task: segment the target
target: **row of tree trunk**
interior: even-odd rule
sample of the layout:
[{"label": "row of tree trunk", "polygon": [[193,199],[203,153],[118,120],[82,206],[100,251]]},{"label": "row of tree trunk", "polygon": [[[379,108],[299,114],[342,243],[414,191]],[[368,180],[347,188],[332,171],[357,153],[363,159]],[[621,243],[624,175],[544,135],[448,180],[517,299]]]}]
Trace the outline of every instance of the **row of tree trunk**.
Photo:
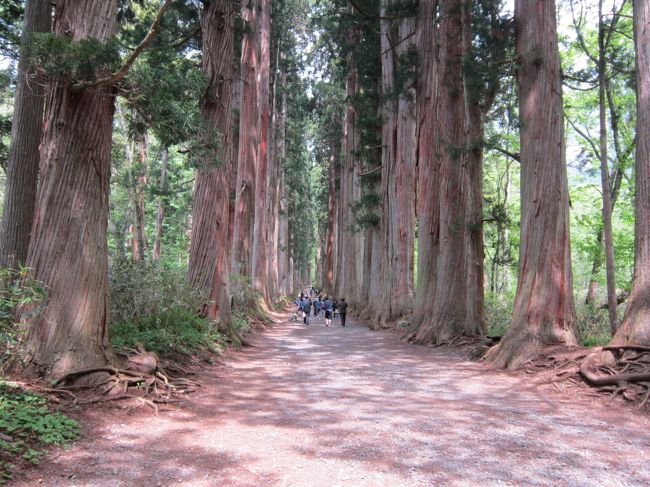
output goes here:
[{"label": "row of tree trunk", "polygon": [[[32,366],[44,376],[59,377],[75,370],[105,365],[113,360],[108,334],[108,258],[107,237],[113,120],[116,92],[110,81],[71,84],[66,80],[48,80],[45,105],[37,90],[44,82],[28,86],[33,80],[29,66],[21,61],[7,198],[2,228],[2,264],[11,266],[24,261],[48,290],[46,310],[37,317],[24,316],[30,323],[28,346]],[[289,232],[283,173],[279,161],[286,156],[285,141],[287,100],[279,85],[286,82],[286,70],[274,78],[272,87],[270,77],[270,1],[258,0],[241,5],[241,14],[250,26],[243,38],[241,72],[235,58],[235,36],[236,2],[216,0],[206,3],[201,15],[202,68],[208,83],[201,104],[203,120],[197,160],[189,264],[189,282],[205,294],[206,302],[201,314],[218,321],[224,331],[231,330],[231,273],[250,280],[257,297],[265,302],[290,291],[294,277],[288,248]],[[77,41],[93,38],[107,44],[116,35],[117,0],[105,1],[57,1],[53,17],[53,33]],[[134,152],[130,150],[132,179],[138,182],[131,189],[130,200],[136,217],[132,235],[133,259],[144,258],[147,242],[144,232],[144,172],[135,173]],[[49,30],[50,13],[44,2],[29,0],[26,4],[25,38],[32,32]],[[26,178],[36,186],[36,173],[40,176],[36,198],[25,190],[17,197],[10,188],[20,188]],[[138,142],[140,166],[147,160],[147,136]],[[162,201],[157,212],[156,235],[161,234],[164,208]],[[29,204],[19,199],[24,196],[36,203],[32,225]],[[160,255],[160,241],[157,237],[153,253],[157,259]],[[235,131],[236,107],[240,109],[239,132]],[[164,185],[167,170],[164,162],[160,179]],[[166,0],[158,17],[171,3]]]},{"label": "row of tree trunk", "polygon": [[[330,171],[329,222],[325,242],[322,280],[327,290],[345,298],[370,317],[374,326],[384,326],[405,317],[411,324],[405,336],[416,343],[445,343],[460,335],[479,336],[486,332],[483,313],[482,148],[484,118],[497,92],[477,93],[465,63],[473,54],[472,2],[457,0],[422,0],[416,16],[399,14],[399,1],[381,0],[377,18],[381,35],[382,139],[379,223],[365,228],[356,224],[353,207],[360,197],[360,179],[365,175],[360,159],[359,123],[354,101],[360,90],[353,47],[347,57],[346,100],[340,164],[333,156]],[[569,206],[561,79],[555,2],[520,0],[515,1],[517,72],[520,117],[521,189],[522,211],[518,285],[509,331],[487,357],[495,366],[515,368],[535,357],[543,345],[559,343],[576,345],[569,230]],[[647,167],[649,163],[647,129],[648,105],[648,0],[634,3],[637,75],[636,271],[631,299],[624,321],[612,341],[617,344],[632,343],[646,345],[650,343],[648,272],[648,220]],[[412,48],[418,49],[417,79],[404,82],[405,55]],[[348,15],[370,15],[353,2],[348,2]],[[359,33],[353,25],[348,34],[348,43],[354,47]],[[414,263],[414,237],[417,231],[418,256]],[[605,218],[610,214],[606,203]]]}]

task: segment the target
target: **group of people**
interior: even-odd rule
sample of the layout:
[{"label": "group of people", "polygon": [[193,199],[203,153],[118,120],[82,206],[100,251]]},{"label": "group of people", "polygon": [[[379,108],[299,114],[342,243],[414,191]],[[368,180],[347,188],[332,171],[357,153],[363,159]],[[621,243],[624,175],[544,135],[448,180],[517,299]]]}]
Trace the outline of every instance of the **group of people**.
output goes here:
[{"label": "group of people", "polygon": [[[347,310],[348,304],[343,297],[340,302],[327,296],[323,296],[315,291],[312,286],[309,293],[301,292],[294,303],[299,307],[297,311],[302,312],[304,325],[309,325],[309,319],[313,311],[313,317],[319,317],[321,313],[324,313],[325,325],[327,327],[331,326],[332,319],[338,316],[341,322],[341,326],[346,327]],[[314,294],[317,296],[312,300]]]}]

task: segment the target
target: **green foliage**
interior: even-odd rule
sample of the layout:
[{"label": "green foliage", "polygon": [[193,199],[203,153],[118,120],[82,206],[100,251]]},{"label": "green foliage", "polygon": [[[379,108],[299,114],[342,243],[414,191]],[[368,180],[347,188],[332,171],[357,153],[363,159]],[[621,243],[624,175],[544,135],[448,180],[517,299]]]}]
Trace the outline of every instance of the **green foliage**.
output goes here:
[{"label": "green foliage", "polygon": [[[594,309],[589,305],[583,303],[576,305],[577,329],[577,336],[581,343],[586,347],[597,346],[603,346],[609,343],[611,339],[611,334],[607,310],[601,309]],[[624,311],[619,306],[616,311],[621,318]]]},{"label": "green foliage", "polygon": [[74,41],[68,36],[58,36],[52,33],[34,33],[31,37],[28,49],[31,60],[35,67],[52,77],[65,79],[69,81],[77,81],[93,79],[99,76],[106,75],[120,67],[120,59],[117,42],[103,43],[95,38],[90,38]]},{"label": "green foliage", "polygon": [[80,428],[77,422],[58,412],[49,412],[45,398],[23,390],[13,384],[0,380],[0,431],[12,440],[0,439],[0,486],[11,479],[11,471],[18,462],[38,463],[44,452],[44,447],[48,445],[67,446],[79,436]]},{"label": "green foliage", "polygon": [[6,57],[10,57],[14,59],[18,59],[19,48],[21,32],[21,24],[20,20],[23,15],[24,6],[24,2],[19,0],[3,0],[0,4],[0,55]]},{"label": "green foliage", "polygon": [[488,336],[503,336],[507,331],[512,315],[512,309],[514,298],[512,294],[498,296],[493,294],[487,294],[485,300],[485,317]]},{"label": "green foliage", "polygon": [[222,345],[222,339],[215,324],[199,316],[198,312],[206,299],[187,283],[186,269],[169,265],[160,265],[150,262],[134,262],[127,260],[113,262],[110,269],[110,300],[112,324],[110,331],[112,343],[116,346],[134,348],[140,343],[145,349],[163,354],[178,353],[186,355],[198,355],[203,357],[212,352],[220,352]]},{"label": "green foliage", "polygon": [[37,315],[44,307],[47,295],[42,285],[30,277],[30,270],[24,267],[14,270],[0,267],[0,364],[8,365],[16,356],[15,352],[21,338],[21,331],[14,321],[18,309],[22,310],[26,317]]}]

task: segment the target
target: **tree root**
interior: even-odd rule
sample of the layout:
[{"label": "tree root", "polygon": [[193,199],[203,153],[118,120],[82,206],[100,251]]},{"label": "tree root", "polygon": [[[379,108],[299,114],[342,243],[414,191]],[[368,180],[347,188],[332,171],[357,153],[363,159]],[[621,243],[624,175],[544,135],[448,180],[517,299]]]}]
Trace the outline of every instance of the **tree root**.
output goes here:
[{"label": "tree root", "polygon": [[[193,373],[177,364],[165,361],[165,367],[176,372],[172,374],[162,367],[155,353],[133,350],[123,350],[119,355],[124,356],[127,368],[107,366],[86,368],[68,373],[49,384],[50,387],[41,389],[52,396],[60,396],[61,400],[70,401],[76,405],[86,405],[131,399],[141,406],[149,406],[158,414],[158,404],[167,404],[175,402],[175,397],[181,394],[189,393],[200,387],[199,383],[177,374],[189,375]],[[80,378],[99,375],[97,380],[89,384],[79,383]]]}]

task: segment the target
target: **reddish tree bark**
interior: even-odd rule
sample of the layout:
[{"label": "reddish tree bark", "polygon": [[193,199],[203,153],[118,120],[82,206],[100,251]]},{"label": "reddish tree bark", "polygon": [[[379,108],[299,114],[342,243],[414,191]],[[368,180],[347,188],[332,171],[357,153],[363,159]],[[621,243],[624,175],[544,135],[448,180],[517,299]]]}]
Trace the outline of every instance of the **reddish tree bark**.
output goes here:
[{"label": "reddish tree bark", "polygon": [[237,177],[234,222],[232,262],[232,271],[242,276],[252,276],[251,257],[253,241],[254,206],[255,184],[255,162],[259,140],[258,129],[258,100],[257,79],[259,67],[259,60],[256,46],[257,28],[258,4],[256,0],[249,3],[243,3],[241,12],[242,16],[248,23],[248,28],[243,37],[242,43],[240,115],[238,152],[237,161]]},{"label": "reddish tree bark", "polygon": [[573,345],[577,343],[574,331],[575,314],[573,301],[570,246],[568,219],[568,189],[565,154],[561,77],[556,26],[556,9],[554,1],[536,0],[515,0],[517,51],[519,58],[518,80],[519,90],[521,158],[521,235],[518,285],[510,327],[498,346],[489,351],[487,358],[495,367],[515,368],[534,358],[544,344],[559,343]]},{"label": "reddish tree bark", "polygon": [[43,0],[26,0],[25,5],[25,13],[21,43],[22,47],[18,66],[10,148],[7,163],[7,174],[2,223],[0,227],[0,266],[15,267],[17,263],[24,263],[27,255],[36,197],[39,165],[39,146],[41,141],[43,125],[44,97],[43,79],[36,76],[31,67],[26,50],[32,32],[49,32],[51,24],[49,3]]},{"label": "reddish tree bark", "polygon": [[[382,298],[372,306],[375,312],[374,320],[380,327],[386,322],[395,320],[411,311],[413,294],[413,263],[415,220],[415,200],[413,196],[415,188],[416,156],[415,79],[409,80],[406,75],[408,66],[399,65],[414,44],[415,19],[408,17],[394,21],[390,20],[386,10],[397,3],[392,0],[383,0],[381,8],[382,91],[384,96],[383,113],[381,198],[382,206],[380,229],[382,244]],[[401,71],[402,85],[396,85],[397,71]]]},{"label": "reddish tree bark", "polygon": [[[114,94],[112,89],[101,87],[73,92],[68,84],[55,79],[49,87],[41,156],[41,178],[27,263],[33,270],[35,279],[43,282],[48,292],[47,308],[31,322],[28,344],[33,363],[47,376],[58,377],[72,370],[107,364],[111,358],[108,336],[108,267],[107,230]],[[92,37],[106,43],[114,36],[118,1],[60,0],[55,8],[54,33],[58,36],[69,36],[74,42]]]},{"label": "reddish tree bark", "polygon": [[612,340],[610,345],[635,345],[650,346],[650,133],[648,129],[650,125],[650,0],[637,0],[634,4],[634,28],[636,52],[637,116],[635,166],[636,170],[635,185],[635,270],[630,297],[629,296],[624,318]]},{"label": "reddish tree bark", "polygon": [[155,233],[155,237],[153,251],[153,261],[160,261],[162,243],[164,215],[165,211],[165,194],[167,191],[167,173],[169,157],[169,152],[167,147],[163,147],[162,152],[161,171],[159,184],[160,190],[163,194],[159,196],[157,211]]},{"label": "reddish tree bark", "polygon": [[448,340],[457,333],[478,334],[467,329],[466,301],[467,297],[466,275],[467,203],[463,196],[464,168],[468,164],[467,141],[468,120],[465,108],[466,100],[463,88],[463,25],[464,21],[462,0],[440,0],[440,14],[439,35],[441,40],[439,55],[439,73],[436,118],[437,129],[434,139],[434,152],[438,157],[439,234],[436,276],[431,314],[426,325],[420,327],[413,340],[419,343],[440,343]]},{"label": "reddish tree bark", "polygon": [[293,290],[291,284],[291,274],[289,258],[289,230],[288,207],[284,169],[279,161],[285,161],[287,156],[286,145],[287,99],[286,86],[287,76],[285,67],[281,67],[280,79],[281,91],[281,107],[278,116],[278,123],[276,155],[278,159],[277,165],[279,172],[279,219],[278,252],[278,264],[279,292],[283,295],[288,296]]},{"label": "reddish tree bark", "polygon": [[256,138],[258,142],[255,163],[255,184],[253,245],[251,261],[253,274],[253,288],[266,302],[270,302],[270,297],[268,285],[267,241],[270,222],[267,221],[267,209],[271,195],[269,184],[269,132],[270,112],[269,97],[270,69],[270,19],[269,0],[259,0],[257,48],[259,49],[259,57],[257,86],[258,92],[258,128],[259,132]]},{"label": "reddish tree bark", "polygon": [[438,165],[434,149],[435,123],[437,88],[437,67],[435,55],[435,28],[434,23],[438,0],[425,0],[421,2],[416,28],[416,44],[419,56],[418,86],[416,102],[417,124],[417,157],[418,173],[417,204],[418,226],[418,251],[416,295],[412,320],[413,329],[417,330],[431,314],[436,280],[437,260],[439,237]]},{"label": "reddish tree bark", "polygon": [[202,101],[202,112],[207,128],[203,136],[207,146],[214,146],[215,150],[205,154],[197,172],[192,217],[192,237],[190,249],[189,272],[190,283],[204,292],[207,300],[203,313],[210,318],[218,320],[222,330],[227,331],[231,320],[230,300],[228,240],[230,201],[229,191],[231,174],[231,153],[233,117],[232,112],[232,85],[233,81],[232,64],[234,48],[234,36],[235,14],[233,3],[227,0],[213,0],[204,10],[201,17],[202,36],[203,72],[210,85]]},{"label": "reddish tree bark", "polygon": [[[362,265],[363,261],[361,241],[361,233],[355,230],[355,217],[351,206],[360,196],[360,186],[358,182],[358,158],[360,139],[359,129],[357,125],[357,115],[351,100],[358,94],[358,75],[354,54],[350,52],[347,59],[346,95],[347,97],[345,113],[343,119],[342,164],[340,182],[339,246],[335,284],[336,295],[343,297],[350,303],[357,303],[359,295]],[[349,43],[354,45],[359,35],[358,31],[353,28],[349,34]],[[352,11],[353,7],[349,5],[348,10]]]},{"label": "reddish tree bark", "polygon": [[326,293],[332,294],[334,289],[334,262],[336,239],[335,232],[337,207],[336,182],[336,170],[338,163],[339,146],[333,139],[330,143],[330,163],[328,169],[328,209],[325,258],[323,286]]}]

